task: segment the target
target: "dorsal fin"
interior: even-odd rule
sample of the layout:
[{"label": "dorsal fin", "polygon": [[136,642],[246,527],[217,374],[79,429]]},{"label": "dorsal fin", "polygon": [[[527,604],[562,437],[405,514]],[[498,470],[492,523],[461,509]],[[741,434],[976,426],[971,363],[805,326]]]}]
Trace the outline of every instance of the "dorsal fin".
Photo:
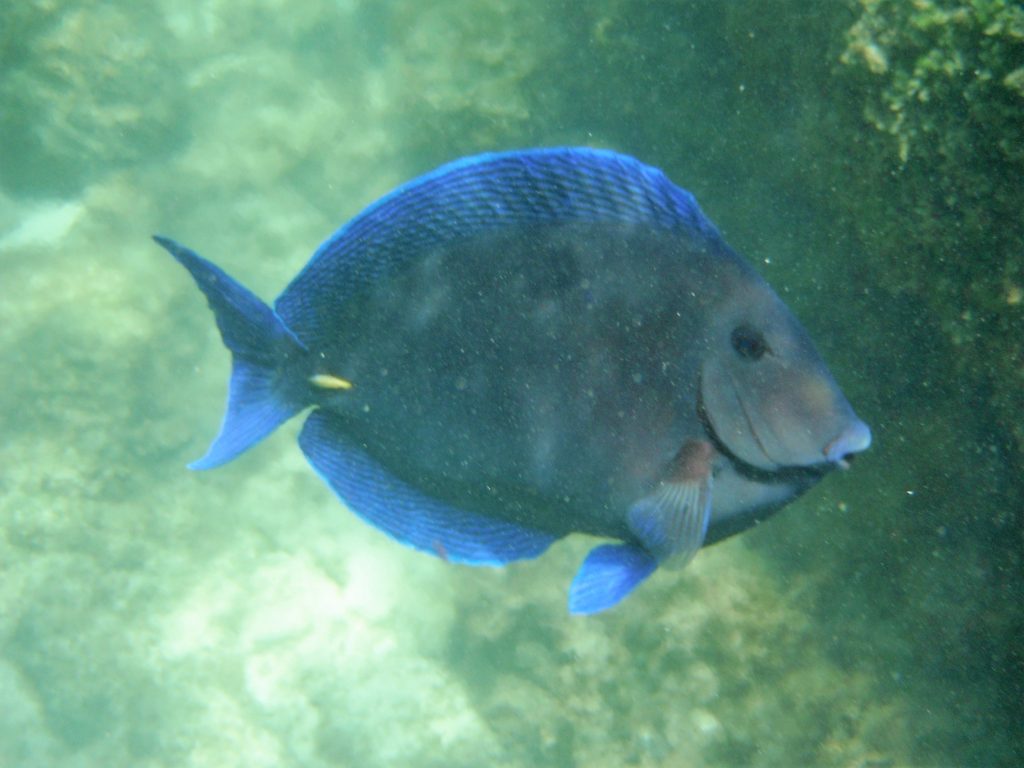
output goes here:
[{"label": "dorsal fin", "polygon": [[655,228],[684,230],[697,238],[721,242],[717,230],[704,215],[692,195],[669,181],[662,171],[613,151],[584,148],[551,148],[478,155],[447,164],[400,187],[374,203],[328,238],[275,302],[275,310],[300,337],[313,344],[321,317],[317,309],[327,302],[334,307],[423,252],[425,245],[434,246],[507,227],[541,223],[595,221],[646,224]]}]

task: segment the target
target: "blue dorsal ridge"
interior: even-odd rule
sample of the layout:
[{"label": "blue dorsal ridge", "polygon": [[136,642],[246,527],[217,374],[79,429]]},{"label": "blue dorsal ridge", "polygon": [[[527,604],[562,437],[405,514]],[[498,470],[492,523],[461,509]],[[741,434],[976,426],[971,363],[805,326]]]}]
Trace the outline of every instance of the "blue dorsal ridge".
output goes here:
[{"label": "blue dorsal ridge", "polygon": [[551,148],[484,154],[454,161],[401,186],[363,211],[328,238],[275,302],[275,310],[301,338],[315,338],[320,316],[318,309],[328,303],[335,306],[438,244],[511,227],[544,223],[601,222],[648,225],[656,228],[684,230],[694,237],[720,242],[720,236],[690,193],[673,184],[662,172],[629,156],[607,150],[584,148]]}]

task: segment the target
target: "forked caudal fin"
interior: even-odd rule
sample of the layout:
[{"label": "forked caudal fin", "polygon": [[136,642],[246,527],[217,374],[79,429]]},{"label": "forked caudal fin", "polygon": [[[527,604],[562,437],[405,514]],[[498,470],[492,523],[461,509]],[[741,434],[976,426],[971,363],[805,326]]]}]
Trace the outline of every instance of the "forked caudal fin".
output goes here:
[{"label": "forked caudal fin", "polygon": [[154,239],[188,270],[205,296],[214,314],[224,344],[232,352],[232,367],[226,411],[219,433],[204,456],[188,465],[193,469],[210,469],[226,463],[257,443],[285,421],[309,404],[302,395],[302,390],[287,374],[296,368],[288,362],[306,354],[306,349],[272,309],[252,293],[220,269],[191,250],[168,238],[154,235]]}]

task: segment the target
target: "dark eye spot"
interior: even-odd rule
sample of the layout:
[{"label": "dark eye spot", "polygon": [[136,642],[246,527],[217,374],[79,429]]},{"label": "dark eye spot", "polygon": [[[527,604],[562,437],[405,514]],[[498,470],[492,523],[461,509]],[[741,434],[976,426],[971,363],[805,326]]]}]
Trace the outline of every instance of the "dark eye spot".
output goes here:
[{"label": "dark eye spot", "polygon": [[763,334],[750,326],[745,324],[736,327],[731,333],[731,343],[734,350],[743,358],[749,360],[760,360],[769,349]]}]

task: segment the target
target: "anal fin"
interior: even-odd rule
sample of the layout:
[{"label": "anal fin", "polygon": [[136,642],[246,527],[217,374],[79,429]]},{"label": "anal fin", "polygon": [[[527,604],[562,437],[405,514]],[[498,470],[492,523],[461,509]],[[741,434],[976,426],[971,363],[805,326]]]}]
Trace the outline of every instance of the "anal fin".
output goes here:
[{"label": "anal fin", "polygon": [[559,537],[526,526],[460,509],[425,494],[393,475],[346,436],[340,416],[324,409],[316,409],[307,418],[299,437],[300,447],[317,473],[348,507],[367,522],[404,544],[449,561],[474,565],[502,565],[511,561],[538,557]]}]

